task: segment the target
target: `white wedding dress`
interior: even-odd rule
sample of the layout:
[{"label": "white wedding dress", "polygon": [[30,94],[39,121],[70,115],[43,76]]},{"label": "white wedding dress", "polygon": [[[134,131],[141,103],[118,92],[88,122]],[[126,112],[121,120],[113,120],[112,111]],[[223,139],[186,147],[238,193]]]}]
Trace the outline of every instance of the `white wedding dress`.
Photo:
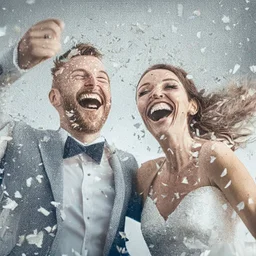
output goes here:
[{"label": "white wedding dress", "polygon": [[214,245],[235,243],[239,241],[238,224],[242,221],[239,217],[218,188],[210,186],[204,186],[196,189],[185,196],[174,211],[170,214],[166,220],[161,216],[153,200],[148,196],[145,202],[142,214],[141,227],[142,233],[152,255],[153,256],[193,256],[206,255],[207,250],[211,250]]}]

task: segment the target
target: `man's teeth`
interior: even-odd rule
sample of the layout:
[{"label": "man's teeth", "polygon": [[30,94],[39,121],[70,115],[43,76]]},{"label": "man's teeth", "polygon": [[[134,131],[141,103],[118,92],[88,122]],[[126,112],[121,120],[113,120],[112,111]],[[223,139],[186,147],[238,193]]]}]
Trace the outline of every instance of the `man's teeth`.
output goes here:
[{"label": "man's teeth", "polygon": [[82,94],[79,99],[79,100],[88,99],[95,99],[99,101],[101,103],[102,103],[101,100],[100,96],[96,94],[91,94],[85,93],[87,94]]},{"label": "man's teeth", "polygon": [[164,103],[158,103],[154,105],[151,109],[150,114],[152,114],[156,111],[161,110],[168,110],[172,111],[172,109],[168,104]]},{"label": "man's teeth", "polygon": [[89,104],[88,107],[89,108],[97,109],[98,108],[97,105],[95,105]]}]

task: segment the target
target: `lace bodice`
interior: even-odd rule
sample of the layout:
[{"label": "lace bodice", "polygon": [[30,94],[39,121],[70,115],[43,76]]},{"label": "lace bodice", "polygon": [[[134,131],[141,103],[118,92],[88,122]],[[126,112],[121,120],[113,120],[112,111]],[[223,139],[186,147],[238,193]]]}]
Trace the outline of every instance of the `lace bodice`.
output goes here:
[{"label": "lace bodice", "polygon": [[160,214],[155,204],[151,198],[147,196],[142,213],[141,227],[144,238],[148,246],[152,256],[184,256],[199,255],[212,246],[219,243],[226,243],[233,242],[238,239],[238,234],[237,225],[241,220],[227,201],[222,192],[215,187],[209,186],[205,186],[196,189],[185,196],[175,210],[168,217],[166,221]]}]

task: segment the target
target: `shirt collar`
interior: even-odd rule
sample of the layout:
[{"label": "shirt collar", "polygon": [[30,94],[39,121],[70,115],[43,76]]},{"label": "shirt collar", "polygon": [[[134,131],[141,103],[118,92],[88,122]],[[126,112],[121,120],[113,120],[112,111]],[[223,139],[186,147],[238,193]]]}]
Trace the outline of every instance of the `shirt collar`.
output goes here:
[{"label": "shirt collar", "polygon": [[80,141],[75,138],[68,132],[64,129],[60,127],[59,130],[58,130],[61,136],[61,137],[63,144],[64,145],[68,136],[69,136],[75,140],[80,144],[84,146],[87,146],[92,145],[96,143],[104,142],[106,141],[105,137],[101,136],[101,135],[92,142],[90,143],[84,143]]}]

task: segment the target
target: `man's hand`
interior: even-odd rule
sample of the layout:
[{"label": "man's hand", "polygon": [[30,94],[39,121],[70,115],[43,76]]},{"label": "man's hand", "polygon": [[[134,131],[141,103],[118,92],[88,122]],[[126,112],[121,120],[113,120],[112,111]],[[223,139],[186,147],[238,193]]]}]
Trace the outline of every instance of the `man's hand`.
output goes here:
[{"label": "man's hand", "polygon": [[61,20],[55,19],[47,19],[49,20],[44,20],[32,26],[25,34],[20,41],[18,45],[18,64],[21,69],[29,69],[33,67],[43,61],[56,55],[61,48],[61,34],[64,28],[64,24]]}]

